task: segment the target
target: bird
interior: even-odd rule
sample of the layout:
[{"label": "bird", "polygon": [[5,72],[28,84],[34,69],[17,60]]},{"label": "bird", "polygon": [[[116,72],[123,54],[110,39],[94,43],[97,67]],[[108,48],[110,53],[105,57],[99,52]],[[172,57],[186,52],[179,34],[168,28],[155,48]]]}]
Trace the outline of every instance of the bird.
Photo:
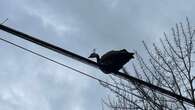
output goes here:
[{"label": "bird", "polygon": [[100,57],[94,50],[93,54],[92,52],[88,58],[96,58],[98,66],[99,66],[100,70],[101,70],[106,74],[114,73],[119,71],[128,61],[134,58],[134,53],[130,52],[129,52],[125,49],[121,49],[123,50],[113,50],[106,53]]}]

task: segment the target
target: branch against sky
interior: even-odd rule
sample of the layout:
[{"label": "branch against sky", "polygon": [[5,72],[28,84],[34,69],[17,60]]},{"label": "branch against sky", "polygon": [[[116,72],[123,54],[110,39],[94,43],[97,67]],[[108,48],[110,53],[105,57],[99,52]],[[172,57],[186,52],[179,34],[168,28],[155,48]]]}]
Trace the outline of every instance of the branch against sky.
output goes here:
[{"label": "branch against sky", "polygon": [[[188,17],[185,24],[181,23],[176,24],[174,28],[171,28],[171,35],[164,33],[164,39],[160,39],[160,43],[153,43],[153,49],[149,48],[143,40],[144,47],[146,51],[147,55],[143,56],[139,55],[136,51],[136,63],[133,63],[134,72],[137,77],[150,83],[171,91],[172,92],[183,96],[195,101],[194,91],[195,89],[193,84],[195,77],[192,71],[194,68],[193,63],[194,63],[193,59],[194,53],[194,37],[195,31],[190,24]],[[128,82],[121,79],[111,78],[114,83],[117,87],[117,88],[107,86],[103,86],[107,88],[112,91],[115,97],[111,99],[110,97],[104,99],[104,103],[112,109],[115,110],[128,110],[132,109],[137,110],[154,110],[158,109],[163,110],[170,110],[174,109],[187,110],[193,107],[186,104],[185,102],[177,100],[159,93],[149,88],[146,88],[140,84]],[[124,70],[127,74],[130,72]],[[148,55],[148,61],[146,60]]]}]

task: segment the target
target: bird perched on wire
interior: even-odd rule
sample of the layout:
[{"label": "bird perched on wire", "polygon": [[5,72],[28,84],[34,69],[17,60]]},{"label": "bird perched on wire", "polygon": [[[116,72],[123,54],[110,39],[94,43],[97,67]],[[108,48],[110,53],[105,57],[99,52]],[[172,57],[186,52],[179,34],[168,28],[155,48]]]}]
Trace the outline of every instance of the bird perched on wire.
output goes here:
[{"label": "bird perched on wire", "polygon": [[119,51],[113,50],[106,53],[102,56],[100,57],[95,51],[94,49],[94,52],[87,58],[95,58],[97,59],[97,63],[99,67],[103,72],[107,74],[112,73],[118,72],[129,60],[134,58],[134,53],[129,52],[125,49],[121,49],[123,50],[117,50]]}]

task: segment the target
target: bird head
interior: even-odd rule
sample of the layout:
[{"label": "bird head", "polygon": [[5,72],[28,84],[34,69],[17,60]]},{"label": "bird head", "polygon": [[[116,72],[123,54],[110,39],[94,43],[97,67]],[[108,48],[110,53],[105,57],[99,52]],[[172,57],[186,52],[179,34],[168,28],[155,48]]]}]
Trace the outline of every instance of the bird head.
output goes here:
[{"label": "bird head", "polygon": [[88,58],[96,58],[100,56],[96,53],[94,51],[93,54],[92,52]]},{"label": "bird head", "polygon": [[97,64],[100,60],[100,59],[99,55],[95,52],[97,50],[93,49],[93,53],[91,54],[90,55],[88,58],[96,58],[97,62]]}]

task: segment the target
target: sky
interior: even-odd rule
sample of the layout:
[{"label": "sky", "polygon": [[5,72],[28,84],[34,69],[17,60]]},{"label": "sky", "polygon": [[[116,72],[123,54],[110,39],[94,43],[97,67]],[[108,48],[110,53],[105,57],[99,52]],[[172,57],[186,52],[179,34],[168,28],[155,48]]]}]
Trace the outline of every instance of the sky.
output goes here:
[{"label": "sky", "polygon": [[[186,15],[193,26],[195,23],[195,17],[194,12],[195,0],[139,0],[13,0],[0,0],[0,22],[8,18],[8,20],[5,25],[36,37],[56,45],[87,58],[94,48],[101,55],[110,50],[119,50],[124,48],[130,51],[137,50],[140,54],[144,55],[145,53],[142,43],[143,39],[149,46],[163,37],[163,32],[170,32],[170,30],[176,23],[185,21]],[[101,110],[102,106],[102,99],[112,93],[103,87],[96,81],[73,71],[48,61],[44,59],[0,41],[0,109],[3,110]],[[0,37],[4,38],[34,51],[80,70],[103,80],[109,80],[108,75],[103,74],[102,72],[89,66],[36,45],[1,31],[0,32]],[[132,61],[124,66],[127,68],[131,68]]]}]

